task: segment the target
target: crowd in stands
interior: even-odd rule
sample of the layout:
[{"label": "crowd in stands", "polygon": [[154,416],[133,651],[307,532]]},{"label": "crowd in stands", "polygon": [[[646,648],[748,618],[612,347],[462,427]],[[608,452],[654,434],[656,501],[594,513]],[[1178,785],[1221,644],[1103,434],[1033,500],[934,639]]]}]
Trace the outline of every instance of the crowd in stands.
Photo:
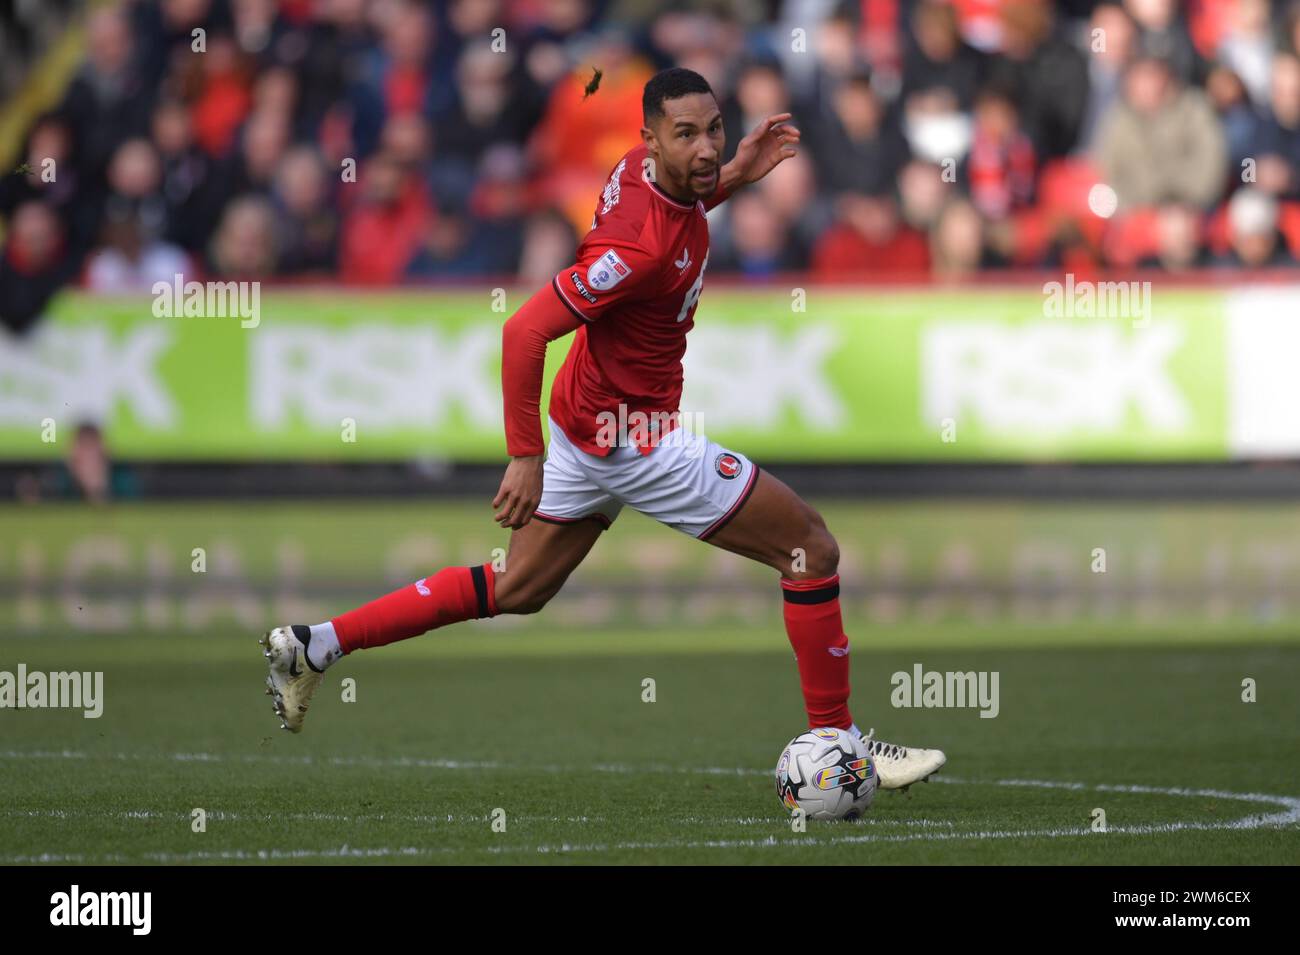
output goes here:
[{"label": "crowd in stands", "polygon": [[[640,138],[642,86],[668,64],[694,68],[713,84],[730,148],[767,114],[789,111],[804,135],[800,155],[711,212],[710,274],[755,278],[799,270],[825,280],[866,281],[902,276],[959,279],[983,270],[1287,268],[1300,262],[1300,5],[1259,0],[1076,0],[763,0],[680,3],[643,0],[125,0],[88,8],[84,60],[58,104],[30,124],[15,171],[0,178],[0,320],[17,332],[35,323],[52,291],[72,283],[103,293],[138,291],[174,276],[345,283],[364,286],[508,276],[536,286],[570,261],[611,167]],[[595,68],[602,72],[598,91],[583,97]]]}]

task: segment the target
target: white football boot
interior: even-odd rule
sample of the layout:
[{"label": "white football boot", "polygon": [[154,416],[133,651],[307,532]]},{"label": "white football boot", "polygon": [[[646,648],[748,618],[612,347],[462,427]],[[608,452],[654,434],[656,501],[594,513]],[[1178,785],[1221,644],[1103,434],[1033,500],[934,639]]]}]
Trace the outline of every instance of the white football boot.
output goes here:
[{"label": "white football boot", "polygon": [[306,711],[313,695],[323,678],[323,674],[308,665],[306,659],[306,647],[288,626],[274,629],[258,640],[269,663],[269,674],[266,681],[267,692],[275,701],[274,709],[281,722],[282,728],[295,733],[301,732]]},{"label": "white football boot", "polygon": [[941,750],[907,747],[875,739],[873,728],[860,738],[876,765],[880,789],[906,789],[916,781],[926,781],[946,764],[946,756]]}]

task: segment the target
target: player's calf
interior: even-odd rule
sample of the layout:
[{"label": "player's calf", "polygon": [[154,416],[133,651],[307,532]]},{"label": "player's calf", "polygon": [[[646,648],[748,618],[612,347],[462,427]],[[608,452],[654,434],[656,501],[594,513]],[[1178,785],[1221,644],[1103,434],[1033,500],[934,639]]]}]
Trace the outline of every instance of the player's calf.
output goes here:
[{"label": "player's calf", "polygon": [[286,729],[299,733],[310,700],[326,669],[354,650],[379,646],[415,636],[454,622],[495,615],[496,611],[492,589],[494,576],[491,566],[480,565],[471,567],[449,567],[322,624],[283,626],[270,631],[259,642],[268,661],[267,693],[275,699],[275,711]]},{"label": "player's calf", "polygon": [[512,578],[500,574],[496,584],[496,605],[499,613],[522,615],[533,614],[541,611],[560,590],[558,585],[529,581],[517,576]]}]

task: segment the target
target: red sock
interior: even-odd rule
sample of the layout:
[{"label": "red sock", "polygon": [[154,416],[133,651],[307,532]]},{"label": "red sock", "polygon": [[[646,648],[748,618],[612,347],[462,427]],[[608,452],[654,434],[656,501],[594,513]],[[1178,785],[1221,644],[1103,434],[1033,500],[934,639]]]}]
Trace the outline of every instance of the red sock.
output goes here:
[{"label": "red sock", "polygon": [[784,598],[784,618],[788,636],[795,652],[810,728],[831,727],[846,729],[853,725],[847,704],[850,691],[849,678],[849,641],[843,629],[839,599],[839,576],[835,575],[826,578],[801,580],[781,579]]},{"label": "red sock", "polygon": [[430,576],[332,619],[339,643],[344,652],[380,646],[419,635],[433,629],[466,620],[494,616],[497,612],[494,596],[494,576],[490,564],[470,567],[447,567]]}]

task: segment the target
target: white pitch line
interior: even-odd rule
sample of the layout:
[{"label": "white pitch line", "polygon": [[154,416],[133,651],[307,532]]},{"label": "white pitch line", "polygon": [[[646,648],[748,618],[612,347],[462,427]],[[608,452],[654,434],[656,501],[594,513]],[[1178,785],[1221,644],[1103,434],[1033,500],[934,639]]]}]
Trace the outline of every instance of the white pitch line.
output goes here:
[{"label": "white pitch line", "polygon": [[[1243,793],[1211,789],[1194,789],[1183,787],[1159,787],[1124,784],[1089,784],[1017,779],[984,781],[952,777],[935,776],[934,782],[949,784],[967,784],[1089,791],[1104,793],[1119,793],[1219,799],[1263,803],[1279,807],[1282,811],[1266,815],[1252,815],[1222,822],[1208,823],[1186,822],[1122,826],[1108,826],[1106,833],[1150,834],[1186,830],[1209,830],[1244,829],[1295,825],[1300,824],[1300,798],[1260,793]],[[1091,833],[1092,829],[1084,829],[1084,833]]]},{"label": "white pitch line", "polygon": [[[442,823],[491,823],[490,815],[426,815],[395,813],[383,813],[354,815],[319,812],[267,813],[244,813],[219,810],[208,810],[205,818],[211,821],[266,822],[287,820],[317,822],[365,823],[391,821],[435,824]],[[48,809],[0,809],[0,816],[64,819],[176,820],[191,821],[192,813],[184,811]],[[510,817],[512,821],[585,823],[608,821],[603,816],[550,816],[530,814],[515,814]]]},{"label": "white pitch line", "polygon": [[[97,856],[48,854],[0,857],[0,863],[154,861],[158,862],[211,861],[273,861],[307,859],[414,857],[466,853],[510,854],[515,853],[557,854],[682,849],[717,849],[830,846],[834,845],[1027,838],[1035,839],[1117,835],[1151,835],[1185,831],[1234,830],[1300,825],[1300,798],[1268,794],[1126,784],[1100,784],[1022,779],[982,780],[936,776],[934,781],[946,784],[1018,787],[1234,800],[1267,804],[1281,810],[1270,814],[1256,814],[1220,822],[1182,822],[1111,826],[1103,833],[1087,827],[1067,828],[966,831],[955,830],[833,836],[829,838],[799,837],[606,843],[461,847],[348,847],[326,850],[271,849],[181,853],[145,853],[131,858],[114,853]],[[652,772],[703,773],[715,775],[770,775],[771,771],[742,768],[639,766],[600,764],[599,771],[622,773]],[[506,765],[403,758],[357,761],[347,756],[319,760],[324,765],[352,764],[407,767],[478,768]],[[225,758],[215,754],[118,754],[106,758],[128,760],[153,759],[221,762]],[[72,759],[105,758],[66,750],[62,751],[2,751],[0,758],[17,759],[67,758]],[[280,761],[272,757],[242,756],[241,761]],[[749,817],[738,820],[716,819],[716,824],[751,823]],[[916,820],[940,829],[943,822]],[[128,818],[148,818],[138,813],[127,813]],[[296,757],[297,761],[313,761],[311,757]],[[554,767],[559,771],[572,772],[573,768]],[[878,821],[868,816],[868,825]]]},{"label": "white pitch line", "polygon": [[[395,757],[383,759],[374,757],[326,757],[318,759],[309,755],[291,756],[276,756],[257,754],[240,754],[228,757],[220,754],[206,753],[91,753],[70,750],[50,751],[23,751],[7,750],[0,752],[0,759],[23,759],[44,760],[48,759],[133,761],[163,761],[218,764],[228,762],[259,763],[396,768],[425,768],[462,770],[518,768],[517,764],[487,761],[465,761],[412,757]],[[564,767],[534,766],[534,768],[557,772],[569,771]]]},{"label": "white pitch line", "polygon": [[[226,822],[268,822],[288,820],[315,822],[367,823],[388,821],[392,822],[485,824],[492,821],[491,816],[461,814],[425,815],[393,813],[354,815],[319,812],[267,813],[245,813],[220,810],[207,810],[207,821]],[[85,819],[192,821],[192,813],[186,811],[57,809],[0,809],[0,818],[9,817],[70,820]],[[670,815],[663,818],[675,825],[768,825],[772,825],[773,817],[678,816]],[[952,821],[867,817],[855,821],[856,826],[953,829],[956,825]],[[509,817],[512,822],[531,822],[602,823],[610,821],[605,816],[550,816],[531,814],[513,814]]]},{"label": "white pitch line", "polygon": [[[518,770],[518,762],[456,760],[421,757],[356,757],[338,756],[317,758],[310,755],[287,756],[255,754],[239,754],[231,756],[209,753],[92,753],[71,750],[45,751],[0,750],[0,759],[26,760],[66,759],[71,760],[164,761],[217,764],[231,762],[363,767],[368,768],[418,768],[464,770]],[[772,771],[748,768],[684,767],[665,764],[634,765],[610,763],[602,763],[578,768],[552,764],[530,764],[529,769],[556,774],[591,771],[619,774],[651,773],[723,775],[772,775]]]}]

